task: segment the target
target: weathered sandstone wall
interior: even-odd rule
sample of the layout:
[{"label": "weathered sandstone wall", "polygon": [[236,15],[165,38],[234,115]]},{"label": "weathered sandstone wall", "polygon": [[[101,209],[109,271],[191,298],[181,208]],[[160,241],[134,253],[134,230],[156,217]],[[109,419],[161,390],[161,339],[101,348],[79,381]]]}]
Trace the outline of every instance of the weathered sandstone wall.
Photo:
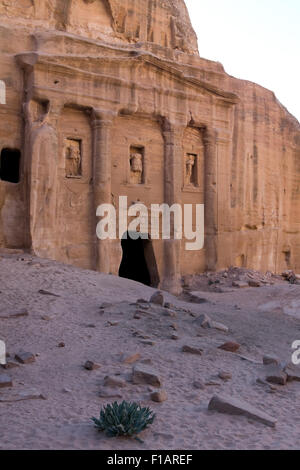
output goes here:
[{"label": "weathered sandstone wall", "polygon": [[[6,104],[0,104],[0,149],[21,149],[20,183],[0,182],[0,246],[32,248],[36,254],[83,266],[117,274],[122,254],[119,240],[105,245],[95,239],[95,207],[102,202],[117,202],[119,195],[127,195],[130,203],[139,200],[148,206],[152,203],[204,203],[206,227],[205,249],[198,253],[185,251],[184,243],[155,241],[153,245],[162,286],[176,291],[180,275],[235,265],[279,272],[287,267],[300,272],[300,125],[276,99],[273,93],[253,83],[236,79],[226,74],[222,65],[199,57],[196,39],[183,0],[66,0],[0,0],[0,78],[6,86]],[[130,173],[130,157],[139,152],[144,165],[141,181],[132,181]],[[66,174],[66,151],[81,158],[77,173]],[[194,159],[192,175],[186,174],[190,158]]]}]

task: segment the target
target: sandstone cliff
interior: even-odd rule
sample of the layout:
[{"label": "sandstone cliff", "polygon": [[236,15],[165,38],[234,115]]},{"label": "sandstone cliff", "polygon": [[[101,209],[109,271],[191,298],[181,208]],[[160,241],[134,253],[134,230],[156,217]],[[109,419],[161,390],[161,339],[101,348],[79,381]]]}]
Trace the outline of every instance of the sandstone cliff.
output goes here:
[{"label": "sandstone cliff", "polygon": [[[49,218],[46,214],[40,217],[46,195],[41,196],[35,223],[40,235],[33,242],[29,226],[29,215],[35,203],[29,201],[29,194],[40,193],[31,168],[36,163],[40,175],[53,169],[54,164],[31,162],[32,154],[26,150],[26,137],[42,121],[44,131],[57,133],[57,149],[52,148],[53,159],[61,152],[59,143],[64,133],[72,136],[79,125],[89,141],[85,144],[91,153],[96,111],[100,109],[115,115],[110,151],[108,146],[103,151],[111,160],[111,174],[105,164],[99,185],[106,188],[106,194],[117,196],[120,191],[132,198],[137,196],[129,185],[124,184],[127,169],[119,167],[119,159],[131,144],[151,147],[152,163],[148,162],[149,180],[140,190],[139,197],[149,203],[149,194],[185,202],[205,202],[207,209],[207,248],[198,257],[181,252],[181,262],[177,263],[174,253],[167,255],[183,274],[235,265],[274,271],[290,268],[300,271],[300,125],[278,101],[273,93],[256,84],[236,79],[226,74],[221,64],[199,57],[196,38],[183,0],[19,0],[0,0],[0,79],[6,83],[7,105],[0,105],[0,148],[22,149],[21,180],[17,185],[0,181],[0,245],[10,247],[36,246],[37,253],[47,237],[46,250],[53,258],[92,268],[94,240],[86,234],[94,233],[93,200],[90,169],[86,169],[86,180],[74,182],[66,190],[62,174],[62,159],[57,162],[58,177],[52,174],[48,181],[59,182],[51,194],[57,195],[48,207],[53,230],[43,226]],[[199,190],[182,190],[183,152],[192,153],[199,147]],[[64,223],[67,207],[82,215],[86,232],[76,224],[78,236],[67,243],[56,223]],[[34,107],[39,117],[30,132],[25,127],[26,113]],[[116,273],[121,249],[115,245],[112,249],[111,271]],[[163,269],[165,248],[156,246],[159,268]],[[43,121],[51,106],[52,115]],[[171,147],[174,153],[168,156]],[[94,120],[90,128],[91,115]]]}]

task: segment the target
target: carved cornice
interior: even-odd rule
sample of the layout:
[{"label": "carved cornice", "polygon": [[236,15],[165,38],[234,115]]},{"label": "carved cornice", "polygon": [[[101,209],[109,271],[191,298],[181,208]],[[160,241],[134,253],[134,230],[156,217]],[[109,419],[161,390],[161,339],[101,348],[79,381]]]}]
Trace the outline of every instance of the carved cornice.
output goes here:
[{"label": "carved cornice", "polygon": [[[102,73],[101,66],[104,64],[117,64],[123,68],[132,69],[132,65],[147,65],[168,75],[178,82],[213,96],[222,98],[223,102],[229,105],[236,104],[239,100],[237,95],[223,90],[209,83],[187,75],[172,63],[163,60],[148,53],[135,53],[124,57],[98,56],[51,55],[42,53],[29,53],[19,54],[15,57],[22,68],[33,68],[37,66],[45,66],[51,69],[52,66],[57,72],[59,69],[67,73],[75,73],[93,78],[98,77],[102,80],[107,80],[128,86],[128,81],[113,75],[113,70],[111,75],[106,75]],[[97,71],[89,71],[89,69],[92,63]],[[77,66],[73,62],[81,62],[81,68]],[[87,67],[82,67],[86,63]]]}]

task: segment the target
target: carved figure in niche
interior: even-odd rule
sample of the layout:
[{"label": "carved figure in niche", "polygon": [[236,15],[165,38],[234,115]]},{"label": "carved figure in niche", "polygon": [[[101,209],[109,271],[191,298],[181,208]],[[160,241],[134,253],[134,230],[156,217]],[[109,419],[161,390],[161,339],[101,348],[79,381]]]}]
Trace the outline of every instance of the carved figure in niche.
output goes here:
[{"label": "carved figure in niche", "polygon": [[132,153],[130,157],[130,183],[135,184],[142,184],[143,182],[143,158],[142,154],[138,153]]},{"label": "carved figure in niche", "polygon": [[66,139],[65,151],[66,171],[66,177],[76,177],[81,176],[81,142],[78,140],[70,139]]},{"label": "carved figure in niche", "polygon": [[195,168],[196,162],[196,156],[192,154],[187,154],[185,157],[185,185],[195,185],[195,172],[196,166]]}]

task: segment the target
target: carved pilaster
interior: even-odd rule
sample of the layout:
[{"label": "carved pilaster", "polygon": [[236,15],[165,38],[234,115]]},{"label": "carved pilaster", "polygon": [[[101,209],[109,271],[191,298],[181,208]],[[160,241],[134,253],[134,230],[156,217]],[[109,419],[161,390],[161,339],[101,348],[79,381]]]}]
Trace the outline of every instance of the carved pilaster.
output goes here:
[{"label": "carved pilaster", "polygon": [[217,154],[217,130],[207,128],[204,133],[205,157],[205,238],[206,260],[206,267],[208,271],[215,271],[217,264],[217,243],[218,221],[218,196],[217,179],[218,175]]},{"label": "carved pilaster", "polygon": [[[115,113],[109,111],[93,110],[92,117],[93,145],[93,177],[94,199],[95,219],[97,225],[96,212],[99,205],[111,202],[111,135],[114,119],[116,115]],[[96,237],[96,269],[101,272],[108,273],[110,272],[110,240],[100,240]],[[96,235],[96,224],[95,226],[95,237]]]},{"label": "carved pilaster", "polygon": [[[165,189],[164,194],[165,198],[164,202],[170,206],[176,203],[181,205],[182,169],[182,164],[183,138],[184,126],[177,125],[165,120],[163,124],[163,134],[165,146],[164,155],[165,168],[164,175]],[[162,288],[174,294],[179,294],[181,290],[180,258],[181,254],[181,240],[172,239],[164,241],[164,249],[165,265],[164,278],[162,282]],[[174,224],[171,219],[171,237],[174,237]]]}]

